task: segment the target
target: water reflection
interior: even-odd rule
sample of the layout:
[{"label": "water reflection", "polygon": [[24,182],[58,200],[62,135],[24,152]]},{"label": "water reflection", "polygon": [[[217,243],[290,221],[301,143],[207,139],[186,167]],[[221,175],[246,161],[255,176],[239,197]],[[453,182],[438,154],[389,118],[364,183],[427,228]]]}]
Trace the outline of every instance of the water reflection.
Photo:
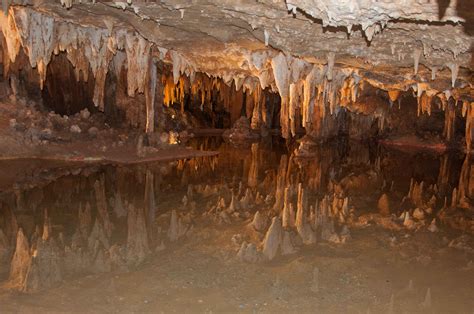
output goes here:
[{"label": "water reflection", "polygon": [[220,156],[128,166],[65,167],[52,171],[46,184],[31,173],[30,183],[25,177],[13,187],[2,192],[0,202],[0,278],[10,288],[26,291],[33,291],[51,287],[71,276],[115,270],[126,271],[139,265],[151,255],[190,236],[203,225],[239,227],[242,232],[232,240],[237,247],[236,256],[243,261],[252,263],[275,259],[280,255],[295,254],[300,247],[320,241],[343,243],[351,240],[351,229],[374,225],[395,230],[429,230],[434,232],[441,228],[452,228],[473,234],[474,167],[471,159],[463,156],[393,151],[380,146],[346,142],[315,148],[310,158],[298,157],[277,141],[254,143],[246,147],[236,147],[211,137],[193,140],[189,145],[202,149],[218,149]]}]

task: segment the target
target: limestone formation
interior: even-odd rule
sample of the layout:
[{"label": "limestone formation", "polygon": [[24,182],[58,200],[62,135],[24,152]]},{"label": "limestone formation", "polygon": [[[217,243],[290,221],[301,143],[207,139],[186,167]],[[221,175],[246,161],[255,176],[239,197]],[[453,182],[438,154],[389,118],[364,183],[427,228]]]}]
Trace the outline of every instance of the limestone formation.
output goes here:
[{"label": "limestone formation", "polygon": [[128,264],[136,266],[144,261],[146,257],[150,254],[149,241],[146,222],[145,212],[143,208],[137,208],[133,205],[129,205],[128,212],[128,216],[127,221],[128,221],[127,250],[126,261],[127,259]]},{"label": "limestone formation", "polygon": [[267,226],[267,218],[258,211],[257,211],[254,216],[253,221],[252,219],[251,225],[255,230],[261,232],[265,230]]},{"label": "limestone formation", "polygon": [[15,251],[11,264],[9,279],[10,284],[18,289],[22,289],[26,281],[29,268],[30,268],[31,262],[30,246],[28,240],[25,236],[22,229],[20,228],[17,235]]},{"label": "limestone formation", "polygon": [[385,216],[386,216],[390,215],[391,211],[388,197],[385,193],[379,198],[377,206],[379,213]]},{"label": "limestone formation", "polygon": [[282,231],[283,233],[281,222],[278,217],[273,217],[272,222],[265,236],[263,243],[263,247],[262,252],[267,260],[271,260],[275,258],[279,251],[282,241]]},{"label": "limestone formation", "polygon": [[309,224],[306,219],[305,210],[306,202],[304,192],[301,182],[298,186],[298,196],[297,209],[295,225],[298,233],[302,240],[305,245],[314,244],[316,241],[316,235]]},{"label": "limestone formation", "polygon": [[242,262],[255,263],[259,261],[259,253],[255,245],[251,243],[247,243],[246,241],[242,242],[241,246],[237,254],[237,258]]}]

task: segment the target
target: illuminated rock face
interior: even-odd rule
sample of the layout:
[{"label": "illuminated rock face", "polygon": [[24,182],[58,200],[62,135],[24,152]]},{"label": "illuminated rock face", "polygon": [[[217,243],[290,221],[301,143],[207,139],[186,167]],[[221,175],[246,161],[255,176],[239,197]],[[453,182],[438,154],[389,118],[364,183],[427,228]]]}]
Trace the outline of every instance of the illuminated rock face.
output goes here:
[{"label": "illuminated rock face", "polygon": [[[167,0],[154,4],[140,1],[131,3],[88,3],[72,1],[31,3],[30,7],[14,3],[0,16],[4,74],[16,78],[19,70],[27,66],[36,70],[25,80],[36,83],[38,89],[53,88],[49,76],[54,67],[50,66],[58,54],[66,57],[77,81],[89,82],[85,89],[90,101],[101,111],[106,111],[111,101],[124,112],[125,117],[131,124],[151,133],[164,124],[161,107],[179,103],[182,113],[193,108],[214,112],[213,124],[229,127],[244,113],[249,119],[252,129],[280,128],[282,137],[289,139],[302,132],[317,138],[337,135],[341,127],[336,117],[344,110],[358,115],[351,119],[367,130],[375,119],[382,131],[386,125],[388,104],[396,103],[403,94],[413,93],[417,100],[417,115],[431,115],[433,106],[440,106],[446,113],[444,136],[449,142],[453,136],[453,103],[463,107],[461,115],[465,121],[465,144],[470,150],[473,130],[472,57],[474,5],[466,0],[452,1],[446,7],[436,1],[408,0],[403,2],[358,0],[343,1],[317,0],[266,1],[246,4],[232,1],[196,2],[190,4],[173,0]],[[228,116],[226,121],[219,121],[217,112],[225,112]],[[269,99],[271,92],[280,96],[277,103]],[[361,115],[371,119],[359,119]]]}]

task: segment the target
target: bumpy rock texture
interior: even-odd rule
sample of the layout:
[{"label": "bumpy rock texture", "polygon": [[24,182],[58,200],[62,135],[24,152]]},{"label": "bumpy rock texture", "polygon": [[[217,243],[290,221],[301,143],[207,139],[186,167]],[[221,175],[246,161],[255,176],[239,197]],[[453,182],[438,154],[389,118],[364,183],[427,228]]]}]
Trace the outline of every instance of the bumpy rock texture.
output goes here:
[{"label": "bumpy rock texture", "polygon": [[[418,114],[431,114],[432,99],[437,98],[444,108],[451,98],[463,105],[462,113],[466,120],[466,146],[471,146],[474,95],[472,91],[474,4],[468,0],[446,1],[407,0],[403,1],[336,0],[303,0],[243,2],[239,1],[186,1],[166,0],[158,2],[91,2],[64,0],[60,2],[40,1],[4,2],[4,12],[0,16],[3,39],[5,74],[23,49],[32,68],[37,69],[41,89],[47,77],[48,65],[54,56],[64,51],[74,68],[77,81],[94,79],[92,102],[103,112],[108,73],[126,78],[126,94],[130,97],[145,93],[146,131],[151,134],[155,128],[157,84],[163,85],[163,104],[168,105],[179,99],[184,112],[185,94],[201,99],[201,111],[205,100],[210,101],[213,88],[220,91],[218,97],[232,117],[231,121],[236,121],[240,112],[229,107],[231,103],[254,100],[246,115],[251,118],[253,129],[271,125],[271,108],[265,98],[269,91],[277,92],[281,98],[279,121],[283,138],[293,137],[301,130],[316,137],[330,135],[333,123],[326,117],[335,115],[344,108],[366,114],[358,99],[369,86],[379,90],[394,103],[402,92],[412,91],[418,99]],[[376,105],[369,113],[379,118],[379,124],[383,130],[384,110]],[[168,65],[171,75],[158,78],[160,64]],[[244,98],[233,90],[246,92]]]}]

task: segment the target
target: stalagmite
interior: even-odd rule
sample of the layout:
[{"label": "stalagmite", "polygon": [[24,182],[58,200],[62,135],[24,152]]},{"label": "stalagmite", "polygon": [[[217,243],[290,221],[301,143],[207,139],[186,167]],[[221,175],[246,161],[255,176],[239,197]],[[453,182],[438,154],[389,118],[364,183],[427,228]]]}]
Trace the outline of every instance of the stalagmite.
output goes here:
[{"label": "stalagmite", "polygon": [[298,188],[298,195],[297,210],[295,226],[296,226],[298,233],[302,240],[304,244],[308,245],[316,243],[316,235],[311,228],[310,224],[307,223],[304,211],[304,207],[306,206],[306,202],[304,190],[301,183],[299,183]]},{"label": "stalagmite", "polygon": [[[176,210],[172,210],[171,212],[170,223],[169,228],[167,234],[168,237],[171,242],[174,242],[186,235],[186,234],[189,230],[189,227],[184,223],[182,219],[178,217]],[[224,213],[226,212],[221,212]]]},{"label": "stalagmite", "polygon": [[291,241],[291,237],[290,232],[286,231],[283,231],[283,236],[281,246],[281,254],[283,255],[287,255],[294,254],[296,251]]},{"label": "stalagmite", "polygon": [[379,211],[382,215],[386,216],[390,215],[391,212],[389,202],[388,197],[385,193],[379,198],[378,202],[377,207]]},{"label": "stalagmite", "polygon": [[177,215],[176,210],[173,210],[171,213],[170,224],[167,235],[171,242],[175,242],[179,237],[179,228],[178,224],[179,224]]},{"label": "stalagmite", "polygon": [[277,254],[281,244],[282,240],[282,228],[280,219],[278,217],[274,217],[270,226],[265,236],[263,243],[263,248],[262,252],[265,257],[269,260],[274,259]]},{"label": "stalagmite", "polygon": [[253,219],[251,223],[252,227],[257,231],[264,231],[267,226],[267,221],[265,217],[258,211],[255,214]]},{"label": "stalagmite", "polygon": [[149,62],[147,74],[146,86],[145,90],[146,104],[146,133],[150,134],[154,132],[155,114],[155,97],[157,81],[157,69],[155,64],[152,58],[149,58]]},{"label": "stalagmite", "polygon": [[235,197],[233,193],[232,192],[231,201],[227,209],[228,214],[229,213],[232,213],[240,209],[240,207],[239,203],[235,201]]},{"label": "stalagmite", "polygon": [[422,303],[422,307],[425,308],[431,308],[432,304],[431,295],[431,290],[432,289],[428,288],[426,293],[424,301]]},{"label": "stalagmite", "polygon": [[406,228],[410,230],[411,229],[415,228],[415,224],[411,217],[409,212],[407,211],[404,216],[403,224]]},{"label": "stalagmite", "polygon": [[16,242],[16,247],[11,264],[9,280],[13,287],[22,288],[24,285],[31,262],[30,247],[27,239],[24,234],[23,230],[20,228],[17,235]]},{"label": "stalagmite", "polygon": [[237,258],[242,262],[255,263],[259,261],[259,254],[255,245],[256,244],[250,243],[246,243],[248,242],[243,241],[239,250],[237,254]]},{"label": "stalagmite", "polygon": [[438,228],[436,224],[436,218],[434,218],[431,222],[429,226],[428,225],[428,230],[431,232],[436,233],[434,232],[438,232]]}]

